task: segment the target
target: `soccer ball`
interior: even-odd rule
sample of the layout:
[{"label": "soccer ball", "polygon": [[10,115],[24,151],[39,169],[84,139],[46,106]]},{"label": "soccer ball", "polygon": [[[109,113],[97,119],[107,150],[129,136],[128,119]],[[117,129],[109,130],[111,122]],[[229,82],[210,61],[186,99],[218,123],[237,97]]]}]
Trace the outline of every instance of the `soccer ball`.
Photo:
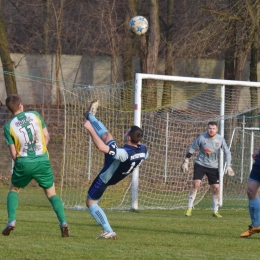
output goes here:
[{"label": "soccer ball", "polygon": [[130,31],[136,34],[137,35],[143,35],[147,32],[149,25],[148,27],[148,22],[146,18],[142,16],[136,16],[132,18],[129,23],[129,27]]}]

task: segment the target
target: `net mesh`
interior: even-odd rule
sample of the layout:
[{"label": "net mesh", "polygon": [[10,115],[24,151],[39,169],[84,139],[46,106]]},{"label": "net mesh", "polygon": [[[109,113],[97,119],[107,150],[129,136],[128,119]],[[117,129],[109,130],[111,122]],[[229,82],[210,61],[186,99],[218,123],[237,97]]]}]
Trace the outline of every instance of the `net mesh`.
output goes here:
[{"label": "net mesh", "polygon": [[[192,184],[193,172],[193,162],[190,163],[190,170],[188,174],[181,173],[180,166],[190,145],[198,135],[206,131],[207,123],[211,121],[225,120],[225,139],[231,147],[235,177],[224,176],[223,208],[228,207],[247,207],[246,186],[252,163],[251,159],[251,150],[259,147],[260,141],[258,128],[259,124],[258,106],[253,104],[249,87],[227,86],[226,91],[225,118],[220,118],[220,85],[199,84],[156,80],[143,81],[141,125],[144,131],[143,143],[148,147],[149,158],[140,166],[138,198],[139,209],[148,209],[159,208],[163,209],[186,208],[189,190]],[[125,132],[134,121],[134,96],[135,88],[133,81],[107,86],[64,88],[65,122],[64,152],[61,189],[61,195],[66,207],[84,208],[88,189],[94,179],[103,167],[104,156],[94,146],[88,134],[83,127],[83,114],[89,106],[91,101],[96,98],[100,100],[100,105],[96,116],[107,128],[113,135],[119,146],[123,146],[123,136]],[[129,209],[131,205],[131,174],[118,184],[109,187],[102,197],[99,203],[102,208],[111,208]],[[199,190],[194,205],[199,208],[211,208],[211,200],[207,178],[204,178]],[[191,158],[196,159],[196,153]]]}]

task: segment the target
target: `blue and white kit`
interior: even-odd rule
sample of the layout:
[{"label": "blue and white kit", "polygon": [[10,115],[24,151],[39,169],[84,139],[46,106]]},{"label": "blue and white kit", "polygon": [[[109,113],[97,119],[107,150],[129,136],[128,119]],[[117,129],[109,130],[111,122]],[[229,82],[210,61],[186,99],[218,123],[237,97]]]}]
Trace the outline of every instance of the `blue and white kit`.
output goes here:
[{"label": "blue and white kit", "polygon": [[93,182],[90,188],[89,187],[88,197],[93,200],[99,200],[102,195],[108,186],[116,184],[130,174],[135,169],[141,165],[142,161],[148,158],[148,153],[145,145],[140,144],[138,147],[132,146],[125,144],[123,148],[119,148],[114,140],[112,140],[107,144],[109,147],[109,153],[105,155],[105,160],[104,167]]}]

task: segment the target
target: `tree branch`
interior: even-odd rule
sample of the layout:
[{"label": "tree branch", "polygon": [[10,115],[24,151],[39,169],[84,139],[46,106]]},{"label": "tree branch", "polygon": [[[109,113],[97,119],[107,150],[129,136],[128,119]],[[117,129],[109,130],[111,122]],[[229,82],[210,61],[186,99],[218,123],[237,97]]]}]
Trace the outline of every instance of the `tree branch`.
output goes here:
[{"label": "tree branch", "polygon": [[212,14],[216,14],[227,20],[235,20],[240,22],[244,22],[242,21],[244,20],[239,17],[232,14],[228,13],[213,9],[211,9],[205,6],[201,6],[200,10],[208,12]]}]

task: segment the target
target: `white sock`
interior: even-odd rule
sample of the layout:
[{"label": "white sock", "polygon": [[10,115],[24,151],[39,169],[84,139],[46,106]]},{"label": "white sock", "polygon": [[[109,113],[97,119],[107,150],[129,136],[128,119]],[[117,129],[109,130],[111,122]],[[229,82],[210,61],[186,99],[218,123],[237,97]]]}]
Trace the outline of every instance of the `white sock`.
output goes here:
[{"label": "white sock", "polygon": [[215,195],[212,196],[212,200],[213,206],[212,204],[213,210],[214,214],[216,212],[218,212],[219,206],[219,196]]},{"label": "white sock", "polygon": [[198,190],[193,190],[193,188],[191,188],[189,193],[188,196],[188,208],[193,208],[193,204],[196,197],[197,191]]}]

